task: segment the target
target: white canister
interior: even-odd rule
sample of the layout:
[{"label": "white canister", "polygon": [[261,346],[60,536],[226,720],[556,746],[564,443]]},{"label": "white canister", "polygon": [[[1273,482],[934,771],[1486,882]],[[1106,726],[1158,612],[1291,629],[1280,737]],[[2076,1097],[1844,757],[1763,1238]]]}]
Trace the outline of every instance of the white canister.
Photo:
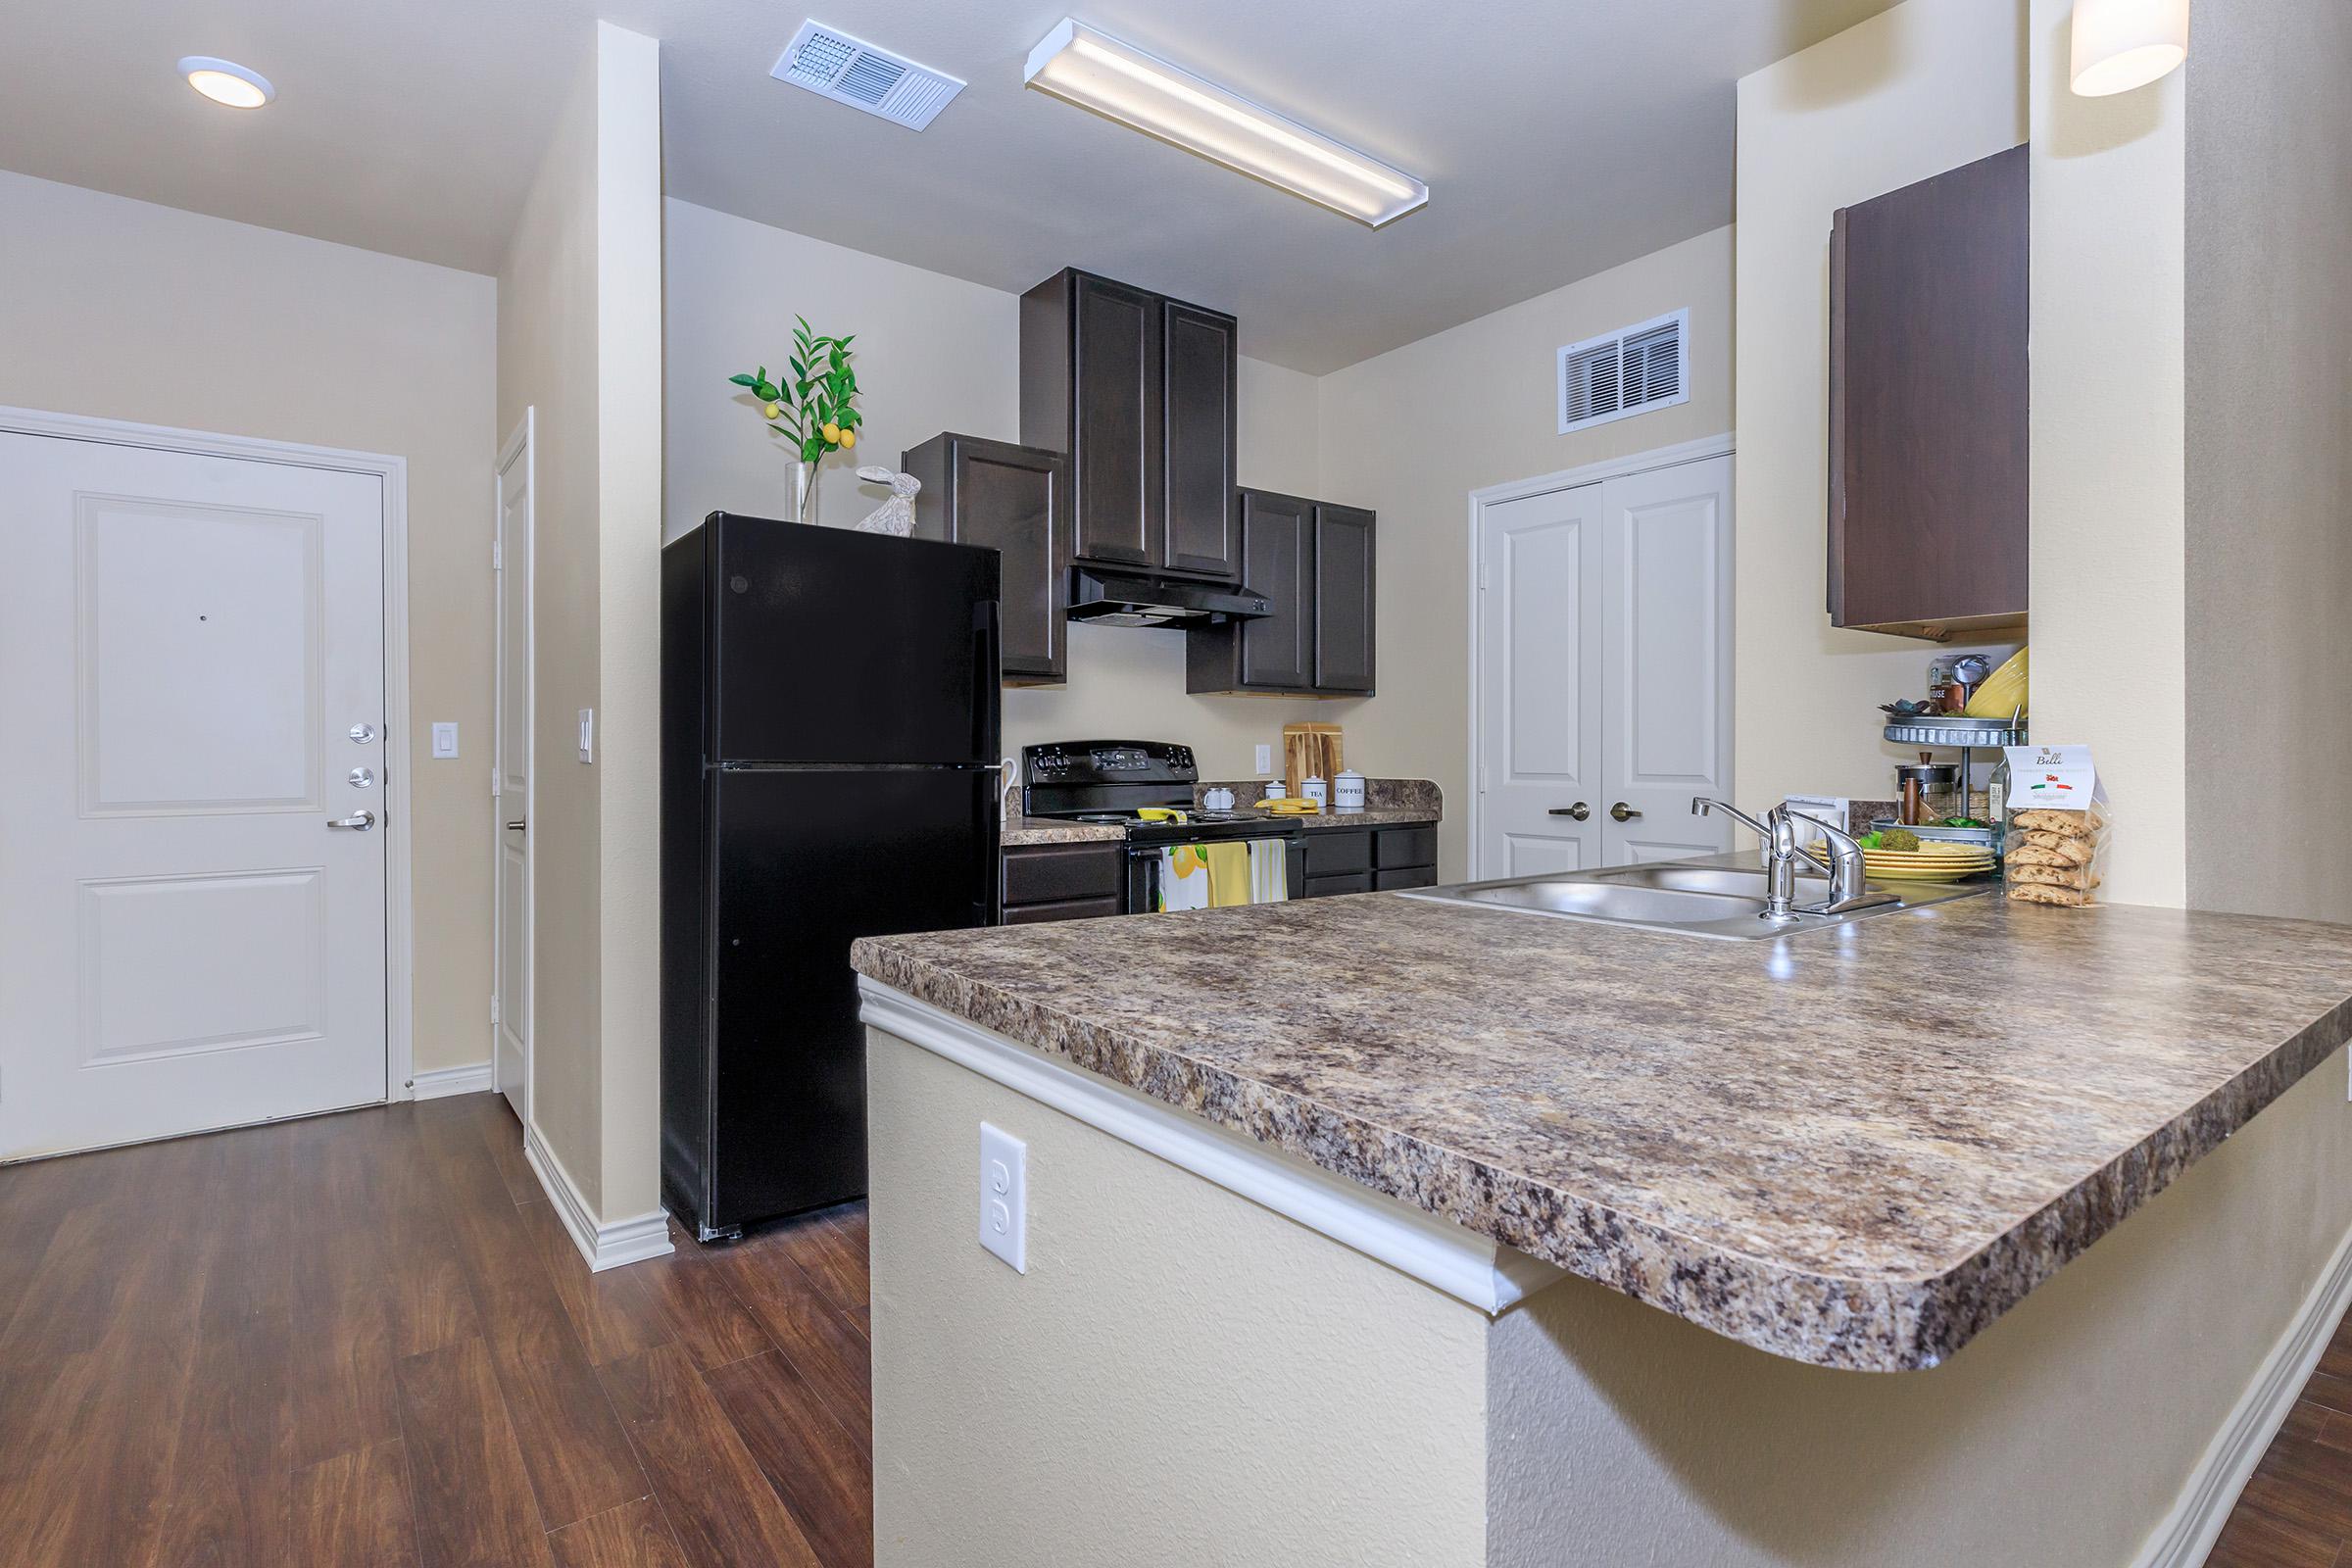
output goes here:
[{"label": "white canister", "polygon": [[1267,800],[1275,800],[1287,798],[1287,788],[1284,782],[1277,780],[1266,782],[1262,799]]},{"label": "white canister", "polygon": [[1320,775],[1311,775],[1302,781],[1300,791],[1302,798],[1315,802],[1320,806],[1327,806],[1329,802],[1329,785]]},{"label": "white canister", "polygon": [[1336,811],[1348,812],[1363,810],[1366,803],[1366,782],[1364,776],[1352,769],[1347,769],[1340,772],[1333,781],[1333,806]]},{"label": "white canister", "polygon": [[1235,806],[1235,797],[1232,790],[1223,788],[1213,788],[1204,793],[1203,800],[1203,808],[1210,810],[1232,810]]}]

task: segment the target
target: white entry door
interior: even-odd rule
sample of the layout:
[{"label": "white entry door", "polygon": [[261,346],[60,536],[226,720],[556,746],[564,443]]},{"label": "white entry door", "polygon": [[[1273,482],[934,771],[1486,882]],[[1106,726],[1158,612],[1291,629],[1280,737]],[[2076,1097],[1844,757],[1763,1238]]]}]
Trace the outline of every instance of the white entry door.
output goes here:
[{"label": "white entry door", "polygon": [[1603,784],[1600,773],[1602,671],[1597,643],[1602,576],[1600,486],[1591,485],[1489,505],[1480,512],[1481,664],[1479,783],[1483,792],[1476,875],[1492,879],[1598,866],[1602,861]]},{"label": "white entry door", "polygon": [[1728,793],[1731,744],[1731,463],[1723,456],[1479,505],[1478,820],[1472,872],[1479,878],[1511,877],[1714,853],[1728,847],[1726,818],[1690,816],[1691,797]]},{"label": "white entry door", "polygon": [[1731,741],[1730,685],[1733,583],[1729,561],[1732,459],[1724,457],[1610,479],[1601,488],[1603,576],[1601,773],[1607,808],[1603,821],[1603,859],[1611,865],[1713,854],[1728,848],[1729,818],[1690,814],[1693,796],[1727,797]]},{"label": "white entry door", "polygon": [[529,773],[532,753],[531,603],[533,533],[533,421],[527,411],[523,424],[507,446],[497,476],[497,539],[493,558],[497,575],[498,623],[493,777],[495,833],[493,1059],[494,1084],[527,1124],[531,923],[528,819],[530,806]]},{"label": "white entry door", "polygon": [[377,476],[46,436],[0,433],[0,729],[11,741],[0,760],[0,1160],[133,1142],[384,1100],[386,1093],[386,917],[382,496]]}]

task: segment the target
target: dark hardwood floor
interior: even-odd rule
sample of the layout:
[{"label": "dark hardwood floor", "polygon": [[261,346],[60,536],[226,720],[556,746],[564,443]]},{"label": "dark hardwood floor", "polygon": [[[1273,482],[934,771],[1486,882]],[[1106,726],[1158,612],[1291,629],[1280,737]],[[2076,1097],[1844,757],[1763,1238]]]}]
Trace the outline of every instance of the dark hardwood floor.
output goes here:
[{"label": "dark hardwood floor", "polygon": [[[871,1424],[864,1212],[852,1205],[711,1250],[678,1236],[675,1255],[591,1276],[520,1158],[520,1130],[501,1098],[484,1095],[374,1109],[0,1169],[0,1559],[14,1568],[849,1568],[871,1563]],[[2346,1320],[2243,1494],[2209,1562],[2219,1568],[2352,1568],[2352,1320]]]},{"label": "dark hardwood floor", "polygon": [[481,1095],[344,1114],[0,1169],[0,1558],[13,1568],[529,1565],[533,1568],[842,1568],[871,1563],[871,1458],[864,1214],[856,1204],[711,1250],[677,1237],[677,1254],[591,1276],[520,1156],[520,1129],[500,1097]]}]

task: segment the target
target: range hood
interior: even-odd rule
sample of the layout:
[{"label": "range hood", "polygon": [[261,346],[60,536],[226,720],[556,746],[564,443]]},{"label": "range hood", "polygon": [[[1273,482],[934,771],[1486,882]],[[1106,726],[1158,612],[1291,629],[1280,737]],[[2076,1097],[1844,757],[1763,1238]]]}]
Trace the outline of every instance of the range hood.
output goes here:
[{"label": "range hood", "polygon": [[1126,573],[1072,566],[1067,618],[1120,626],[1206,626],[1269,615],[1273,608],[1266,598],[1248,589],[1150,573]]}]

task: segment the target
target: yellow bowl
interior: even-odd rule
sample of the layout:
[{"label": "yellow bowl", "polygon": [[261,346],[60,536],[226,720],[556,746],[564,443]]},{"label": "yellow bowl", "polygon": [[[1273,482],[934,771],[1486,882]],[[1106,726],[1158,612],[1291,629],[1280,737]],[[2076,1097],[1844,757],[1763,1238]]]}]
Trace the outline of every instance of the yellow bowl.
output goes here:
[{"label": "yellow bowl", "polygon": [[1994,670],[1976,688],[1964,710],[1965,716],[1984,718],[2007,718],[2026,710],[2029,691],[2028,650],[2023,648]]}]

